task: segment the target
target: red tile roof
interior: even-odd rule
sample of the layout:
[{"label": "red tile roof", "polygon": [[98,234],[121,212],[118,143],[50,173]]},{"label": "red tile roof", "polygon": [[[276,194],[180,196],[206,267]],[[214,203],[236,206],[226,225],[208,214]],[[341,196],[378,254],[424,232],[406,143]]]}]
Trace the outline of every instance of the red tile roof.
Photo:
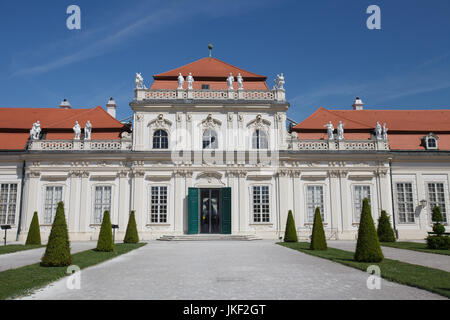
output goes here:
[{"label": "red tile roof", "polygon": [[331,121],[336,129],[339,120],[344,123],[345,135],[345,139],[370,139],[375,127],[377,120],[382,126],[385,122],[388,129],[388,138],[391,150],[424,150],[424,146],[422,146],[422,138],[431,131],[439,136],[438,144],[439,150],[450,150],[450,109],[445,110],[330,110],[320,107],[311,115],[306,119],[295,126],[293,130],[299,132],[299,139],[327,139],[325,124]]},{"label": "red tile roof", "polygon": [[0,108],[0,150],[23,150],[26,146],[29,136],[29,132],[33,124],[37,121],[39,121],[46,140],[56,140],[73,139],[73,127],[76,120],[83,129],[86,123],[89,119],[93,127],[91,140],[111,140],[120,139],[120,133],[126,130],[125,126],[106,112],[101,106],[89,109],[73,109],[51,108]]},{"label": "red tile roof", "polygon": [[[185,78],[190,72],[194,78],[194,89],[201,89],[201,84],[209,84],[211,90],[226,90],[228,87],[226,81],[226,79],[231,72],[236,80],[236,76],[240,73],[244,81],[244,88],[251,90],[269,90],[266,83],[266,76],[256,74],[239,68],[215,58],[210,57],[206,57],[193,62],[178,68],[159,74],[153,76],[154,81],[150,89],[173,89],[177,88],[177,79],[180,72]],[[238,87],[236,81],[234,84],[235,89]]]}]

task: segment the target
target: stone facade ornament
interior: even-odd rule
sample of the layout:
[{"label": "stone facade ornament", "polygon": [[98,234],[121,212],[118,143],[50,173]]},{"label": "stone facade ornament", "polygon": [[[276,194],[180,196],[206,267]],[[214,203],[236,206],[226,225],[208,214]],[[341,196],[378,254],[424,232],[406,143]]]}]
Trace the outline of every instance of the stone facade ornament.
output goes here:
[{"label": "stone facade ornament", "polygon": [[331,121],[329,121],[329,123],[324,126],[327,128],[327,133],[329,141],[330,140],[334,140],[334,127]]},{"label": "stone facade ornament", "polygon": [[136,73],[135,82],[135,89],[147,89],[144,84],[144,80],[142,75],[140,74],[142,73]]},{"label": "stone facade ornament", "polygon": [[238,90],[242,90],[244,89],[243,84],[243,78],[240,73],[238,73],[237,80],[238,86]]},{"label": "stone facade ornament", "polygon": [[230,73],[227,79],[227,83],[228,87],[229,90],[233,90],[233,86],[234,78],[232,74],[233,73]]},{"label": "stone facade ornament", "polygon": [[386,123],[384,123],[382,129],[382,138],[383,140],[387,140],[387,136],[388,128],[386,127]]},{"label": "stone facade ornament", "polygon": [[40,122],[38,121],[34,123],[30,131],[30,139],[33,140],[39,140],[40,133],[41,131]]},{"label": "stone facade ornament", "polygon": [[274,89],[281,90],[286,90],[284,89],[285,79],[283,73],[279,74],[277,74],[277,78],[273,81],[275,81],[275,84]]},{"label": "stone facade ornament", "polygon": [[339,121],[337,129],[337,136],[338,140],[344,140],[344,123],[343,125],[342,121]]},{"label": "stone facade ornament", "polygon": [[379,122],[377,122],[375,128],[375,132],[376,138],[377,140],[381,140],[382,138],[382,128]]},{"label": "stone facade ornament", "polygon": [[188,90],[193,90],[193,87],[194,79],[191,72],[190,74],[189,72],[189,74],[186,79],[186,80],[188,83]]},{"label": "stone facade ornament", "polygon": [[91,140],[92,125],[91,124],[89,120],[88,120],[85,125],[84,132],[84,140]]},{"label": "stone facade ornament", "polygon": [[149,122],[149,126],[156,129],[168,129],[171,127],[172,123],[171,121],[165,118],[163,114],[159,114],[157,118]]},{"label": "stone facade ornament", "polygon": [[81,132],[81,127],[78,122],[77,120],[73,128],[74,134],[74,140],[80,140]]},{"label": "stone facade ornament", "polygon": [[205,128],[213,128],[220,127],[222,123],[220,122],[222,121],[213,118],[212,114],[208,114],[208,115],[201,123],[204,129]]},{"label": "stone facade ornament", "polygon": [[184,82],[185,82],[184,78],[181,73],[179,73],[178,78],[178,90],[182,90],[183,88]]}]

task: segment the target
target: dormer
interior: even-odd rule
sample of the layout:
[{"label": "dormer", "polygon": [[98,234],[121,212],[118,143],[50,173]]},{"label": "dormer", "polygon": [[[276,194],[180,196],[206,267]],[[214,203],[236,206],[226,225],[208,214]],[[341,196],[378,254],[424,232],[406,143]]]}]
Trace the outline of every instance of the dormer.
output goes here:
[{"label": "dormer", "polygon": [[437,150],[438,148],[438,141],[439,137],[433,133],[430,133],[423,138],[423,139],[426,150]]}]

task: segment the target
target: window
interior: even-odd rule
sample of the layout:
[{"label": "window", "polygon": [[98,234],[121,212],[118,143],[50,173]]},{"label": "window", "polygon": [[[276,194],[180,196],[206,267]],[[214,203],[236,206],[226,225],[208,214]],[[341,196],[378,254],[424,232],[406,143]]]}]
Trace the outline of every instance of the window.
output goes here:
[{"label": "window", "polygon": [[154,132],[153,139],[153,149],[168,149],[168,135],[166,131],[164,130],[157,130]]},{"label": "window", "polygon": [[435,138],[430,138],[426,141],[428,142],[427,144],[427,148],[430,149],[436,149],[437,147],[437,143]]},{"label": "window", "polygon": [[439,206],[441,210],[441,214],[442,214],[444,221],[447,221],[446,213],[445,194],[444,187],[444,183],[428,183],[428,195],[430,207],[430,216],[431,218],[431,213],[432,211],[435,206]]},{"label": "window", "polygon": [[210,85],[208,84],[202,84],[201,89],[204,90],[209,90],[210,89]]},{"label": "window", "polygon": [[354,186],[354,208],[355,222],[359,223],[362,209],[363,199],[366,198],[369,200],[369,206],[371,202],[371,199],[370,186],[358,185],[360,186]]},{"label": "window", "polygon": [[323,186],[319,186],[318,185],[314,186],[307,186],[307,222],[312,223],[314,220],[314,216],[316,208],[319,207],[321,215],[322,221],[324,221],[324,203]]},{"label": "window", "polygon": [[396,183],[397,203],[397,207],[399,219],[399,223],[415,223],[414,211],[413,192],[412,187],[412,183]]},{"label": "window", "polygon": [[101,224],[102,222],[103,216],[105,211],[111,211],[111,190],[112,190],[111,186],[96,186],[95,188],[95,192],[94,215],[94,224]]},{"label": "window", "polygon": [[151,217],[150,218],[151,223],[167,223],[167,186],[151,186],[151,207],[150,211]]},{"label": "window", "polygon": [[262,130],[258,129],[256,130],[255,130],[252,136],[252,148],[255,149],[267,149],[268,147],[267,134]]},{"label": "window", "polygon": [[16,204],[17,196],[17,184],[1,184],[0,187],[0,224],[5,224],[14,225],[15,223]]},{"label": "window", "polygon": [[46,194],[44,208],[44,223],[47,224],[52,224],[55,216],[58,202],[62,201],[62,191],[63,187],[61,186],[47,186],[46,189]]},{"label": "window", "polygon": [[253,186],[252,191],[253,189],[253,223],[263,223],[270,222],[270,209],[269,190],[269,186]]},{"label": "window", "polygon": [[427,150],[434,150],[438,149],[438,136],[433,133],[429,133],[428,135],[424,137],[425,142],[425,146]]},{"label": "window", "polygon": [[217,139],[217,135],[215,131],[210,129],[208,129],[204,131],[203,136],[203,149],[217,149],[218,147]]}]

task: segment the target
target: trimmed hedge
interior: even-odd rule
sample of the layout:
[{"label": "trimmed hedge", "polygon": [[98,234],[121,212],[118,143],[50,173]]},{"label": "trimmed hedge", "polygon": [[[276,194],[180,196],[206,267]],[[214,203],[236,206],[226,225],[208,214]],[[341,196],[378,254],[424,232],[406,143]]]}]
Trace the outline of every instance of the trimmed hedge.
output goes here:
[{"label": "trimmed hedge", "polygon": [[439,206],[435,206],[432,211],[432,221],[434,221],[433,227],[433,231],[437,235],[430,235],[426,238],[427,244],[428,249],[450,249],[450,239],[448,236],[444,236],[445,230],[445,226],[441,224],[443,217]]},{"label": "trimmed hedge", "polygon": [[372,217],[368,198],[364,198],[363,202],[363,206],[361,214],[359,226],[357,243],[356,250],[354,255],[354,259],[359,262],[381,262],[384,258],[380,245],[378,237]]},{"label": "trimmed hedge", "polygon": [[30,225],[25,245],[41,245],[41,241],[39,225],[38,217],[38,213],[35,211]]},{"label": "trimmed hedge", "polygon": [[113,251],[114,249],[112,230],[112,228],[109,211],[105,211],[104,214],[100,231],[96,249],[97,251],[108,252]]},{"label": "trimmed hedge", "polygon": [[395,242],[396,240],[395,235],[390,223],[390,219],[385,210],[381,210],[381,216],[379,217],[378,222],[377,234],[380,242]]},{"label": "trimmed hedge", "polygon": [[58,204],[54,220],[52,226],[47,245],[45,253],[41,260],[41,266],[50,267],[58,267],[71,265],[72,261],[72,256],[70,252],[70,244],[68,235],[68,231],[66,222],[64,210],[64,204],[61,200]]},{"label": "trimmed hedge", "polygon": [[426,240],[427,240],[427,247],[430,249],[435,249],[446,250],[450,249],[450,237],[448,236],[435,236],[429,235]]},{"label": "trimmed hedge", "polygon": [[327,250],[327,245],[323,226],[321,216],[320,209],[318,206],[315,210],[314,221],[311,239],[310,248],[312,250]]},{"label": "trimmed hedge", "polygon": [[289,210],[287,219],[286,224],[285,234],[284,238],[284,242],[298,242],[298,240],[296,228],[295,223],[292,212],[293,211]]},{"label": "trimmed hedge", "polygon": [[138,233],[136,223],[135,216],[135,212],[134,210],[130,212],[126,233],[124,239],[124,243],[138,243],[139,241]]}]

